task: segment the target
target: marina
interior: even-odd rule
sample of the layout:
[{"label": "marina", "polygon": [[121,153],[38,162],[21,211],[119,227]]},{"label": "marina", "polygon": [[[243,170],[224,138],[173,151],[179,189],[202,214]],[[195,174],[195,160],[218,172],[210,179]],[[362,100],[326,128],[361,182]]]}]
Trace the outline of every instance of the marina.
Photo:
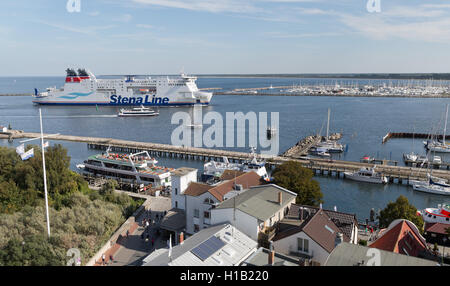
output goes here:
[{"label": "marina", "polygon": [[[280,138],[280,156],[312,134],[320,134],[321,124],[325,129],[327,108],[332,107],[331,130],[341,132],[341,142],[349,147],[347,152],[332,154],[330,158],[321,158],[307,152],[302,156],[291,152],[285,158],[294,158],[306,166],[310,156],[315,161],[310,165],[324,193],[324,206],[332,207],[337,204],[364,217],[370,207],[382,207],[390,200],[395,200],[399,194],[405,195],[419,208],[429,207],[442,202],[442,197],[414,191],[409,185],[409,180],[425,180],[427,171],[410,171],[410,164],[404,165],[403,154],[412,151],[421,155],[425,150],[421,141],[416,139],[411,150],[412,134],[428,134],[432,124],[439,121],[441,113],[429,114],[426,110],[434,109],[440,110],[446,99],[438,98],[432,100],[426,99],[380,98],[361,97],[357,99],[350,97],[279,97],[277,101],[272,97],[221,95],[213,99],[213,104],[203,108],[203,112],[215,111],[225,115],[227,111],[238,110],[243,112],[272,110],[280,113],[280,124],[272,138]],[[68,129],[73,136],[100,138],[101,144],[94,143],[86,148],[88,142],[57,140],[51,141],[67,147],[72,158],[72,170],[89,157],[107,149],[109,139],[124,140],[128,144],[120,143],[114,152],[132,153],[150,149],[156,151],[150,155],[157,158],[161,165],[176,168],[180,166],[190,166],[201,170],[204,164],[212,160],[222,161],[222,155],[228,155],[230,162],[243,162],[249,159],[248,146],[241,148],[218,148],[214,151],[228,151],[242,153],[235,157],[231,153],[219,152],[205,158],[201,152],[187,152],[179,150],[175,153],[167,153],[165,149],[145,146],[129,145],[128,142],[152,142],[156,144],[164,144],[170,141],[170,135],[176,125],[167,124],[174,113],[180,111],[191,113],[192,107],[160,108],[158,117],[131,117],[126,120],[117,117],[120,108],[103,106],[95,107],[58,107],[44,107],[43,116],[46,132],[66,134]],[[10,122],[13,129],[37,130],[36,107],[30,104],[30,96],[15,96],[2,103],[0,117],[1,125],[8,126]],[[377,167],[396,165],[403,168],[401,173],[388,176],[389,182],[394,184],[378,185],[366,184],[344,179],[344,172],[355,172],[364,167],[371,168],[376,162]],[[246,86],[278,86],[287,85],[292,79],[203,78],[198,79],[199,89],[220,86],[231,90],[233,85]],[[34,83],[18,79],[17,82],[23,82],[20,89],[6,88],[16,93],[25,93],[27,88],[53,86],[62,81],[60,77],[52,78],[36,78]],[[387,126],[389,130],[402,130],[411,134],[410,138],[396,138],[381,145],[381,138],[388,133]],[[360,160],[364,154],[379,160],[368,164],[361,164]],[[5,146],[16,146],[17,139],[11,142],[5,137],[0,142]],[[269,159],[265,160],[269,175],[277,164],[273,164]],[[449,157],[445,155],[441,158],[443,163],[450,161]],[[318,80],[303,79],[300,81],[314,83]],[[411,113],[417,117],[416,122],[411,121]],[[0,80],[0,86],[5,86],[5,81]],[[448,170],[443,164],[441,171]],[[404,111],[404,106],[408,106],[408,112]],[[369,81],[360,80],[368,85]],[[414,122],[415,132],[411,129]],[[334,160],[331,166],[328,160]],[[351,162],[350,166],[342,162]],[[370,205],[366,199],[370,196]],[[247,157],[240,161],[241,156]]]},{"label": "marina", "polygon": [[[64,135],[53,135],[45,134],[46,140],[58,140],[88,143],[88,148],[99,150],[108,150],[124,153],[131,153],[146,152],[157,157],[164,157],[188,159],[205,161],[214,160],[219,161],[226,157],[231,161],[242,163],[243,161],[253,159],[253,155],[249,153],[228,151],[224,150],[189,147],[176,146],[164,144],[130,141],[108,138],[88,137]],[[292,160],[299,162],[306,167],[313,170],[316,174],[334,174],[339,177],[345,173],[350,171],[354,172],[362,168],[369,168],[374,166],[367,163],[314,158],[296,159],[280,156],[276,156],[259,154],[257,157],[266,161],[268,168],[272,169],[277,165]],[[427,180],[427,170],[419,168],[383,165],[378,165],[377,170],[387,176],[390,182],[405,183],[409,180]],[[12,140],[22,138],[32,138],[39,137],[39,134],[13,130],[6,133],[0,134],[0,138]],[[442,170],[436,170],[434,174],[446,180],[450,180],[450,172]]]}]

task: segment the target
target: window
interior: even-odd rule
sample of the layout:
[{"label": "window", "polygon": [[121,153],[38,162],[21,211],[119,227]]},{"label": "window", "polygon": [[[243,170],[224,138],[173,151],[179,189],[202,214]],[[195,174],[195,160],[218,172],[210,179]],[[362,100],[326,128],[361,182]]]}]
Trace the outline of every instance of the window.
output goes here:
[{"label": "window", "polygon": [[297,248],[299,252],[303,252],[308,253],[309,251],[309,241],[306,239],[298,238],[298,244]]},{"label": "window", "polygon": [[214,204],[214,201],[212,200],[213,199],[207,198],[204,200],[204,204],[209,204],[210,205]]},{"label": "window", "polygon": [[209,219],[210,217],[210,213],[206,211],[204,213],[204,218],[205,218]]},{"label": "window", "polygon": [[309,251],[309,240],[305,239],[303,240],[304,244],[303,246],[304,252],[308,253]]},{"label": "window", "polygon": [[199,225],[195,224],[194,225],[194,232],[198,232],[199,230]]},{"label": "window", "polygon": [[179,194],[178,193],[178,191],[176,187],[175,189],[175,195]]},{"label": "window", "polygon": [[179,202],[175,201],[175,208],[178,208],[178,203]]},{"label": "window", "polygon": [[195,218],[199,218],[199,210],[198,209],[194,209],[194,216]]}]

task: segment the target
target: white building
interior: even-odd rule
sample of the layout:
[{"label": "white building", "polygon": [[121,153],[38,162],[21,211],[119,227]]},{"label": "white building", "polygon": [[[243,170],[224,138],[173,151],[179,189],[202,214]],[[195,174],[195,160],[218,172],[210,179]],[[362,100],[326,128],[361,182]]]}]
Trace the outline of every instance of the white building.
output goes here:
[{"label": "white building", "polygon": [[319,210],[300,219],[288,215],[279,225],[279,231],[273,239],[273,246],[276,251],[287,255],[297,256],[311,261],[313,265],[324,265],[328,257],[338,243],[343,241],[348,242],[351,240],[343,234],[328,215],[321,208]]},{"label": "white building", "polygon": [[291,204],[295,203],[295,199],[297,194],[274,184],[265,185],[252,187],[248,190],[223,202],[211,210],[211,224],[215,224],[229,222],[254,240],[258,241],[258,237],[259,233],[271,229],[277,222],[282,220],[287,212]]},{"label": "white building", "polygon": [[211,219],[211,209],[227,199],[230,195],[230,193],[239,193],[243,192],[251,186],[256,186],[262,184],[261,177],[255,172],[245,172],[232,179],[222,181],[214,185],[210,185],[202,183],[191,182],[186,190],[183,190],[183,194],[185,198],[186,230],[186,234],[192,234],[197,232],[204,228],[208,227],[212,224]]},{"label": "white building", "polygon": [[221,224],[202,230],[185,240],[181,237],[179,245],[172,247],[171,256],[169,258],[169,248],[159,249],[152,253],[143,260],[143,266],[238,266],[257,250],[257,242],[253,240],[229,224]]},{"label": "white building", "polygon": [[197,169],[191,168],[183,167],[171,172],[171,200],[172,208],[185,210],[185,199],[184,192],[188,187],[191,182],[197,182]]}]

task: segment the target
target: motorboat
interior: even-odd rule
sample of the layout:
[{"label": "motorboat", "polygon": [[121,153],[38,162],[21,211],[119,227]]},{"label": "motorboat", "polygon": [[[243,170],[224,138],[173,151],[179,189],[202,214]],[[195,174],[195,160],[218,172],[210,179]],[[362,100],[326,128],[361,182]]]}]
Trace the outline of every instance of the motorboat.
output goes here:
[{"label": "motorboat", "polygon": [[388,183],[388,181],[387,177],[380,173],[375,170],[375,166],[372,168],[361,168],[359,171],[355,172],[344,172],[345,178],[347,178],[356,181],[372,183],[383,184]]},{"label": "motorboat", "polygon": [[427,208],[420,211],[418,211],[418,214],[422,216],[424,222],[429,223],[435,223],[450,224],[450,204],[438,204],[438,208]]},{"label": "motorboat", "polygon": [[413,152],[412,152],[408,154],[403,154],[403,157],[405,161],[414,162],[418,161],[419,155]]},{"label": "motorboat", "polygon": [[253,171],[257,173],[262,179],[266,181],[270,181],[270,178],[265,167],[265,161],[258,161],[254,148],[251,149],[252,160],[247,160],[242,163],[231,163],[225,155],[223,158],[223,162],[220,162],[212,160],[204,164],[204,170],[201,176],[201,181],[207,181],[215,177],[219,177],[223,174],[225,170],[234,170],[238,171],[249,172]]},{"label": "motorboat", "polygon": [[361,158],[360,161],[361,162],[365,163],[369,163],[374,162],[372,161],[376,158],[369,156],[365,156]]},{"label": "motorboat", "polygon": [[118,115],[120,117],[127,117],[146,116],[154,116],[159,115],[159,113],[147,107],[145,107],[142,105],[139,107],[135,107],[131,109],[120,109],[120,111]]}]

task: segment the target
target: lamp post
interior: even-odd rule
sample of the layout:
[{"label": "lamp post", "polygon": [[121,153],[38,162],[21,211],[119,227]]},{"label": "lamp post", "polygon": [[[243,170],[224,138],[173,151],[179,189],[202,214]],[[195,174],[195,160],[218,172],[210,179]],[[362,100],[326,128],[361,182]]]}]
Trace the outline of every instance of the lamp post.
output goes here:
[{"label": "lamp post", "polygon": [[447,242],[447,237],[443,237],[443,246],[442,261],[442,266],[444,263],[445,248],[446,240]]}]

